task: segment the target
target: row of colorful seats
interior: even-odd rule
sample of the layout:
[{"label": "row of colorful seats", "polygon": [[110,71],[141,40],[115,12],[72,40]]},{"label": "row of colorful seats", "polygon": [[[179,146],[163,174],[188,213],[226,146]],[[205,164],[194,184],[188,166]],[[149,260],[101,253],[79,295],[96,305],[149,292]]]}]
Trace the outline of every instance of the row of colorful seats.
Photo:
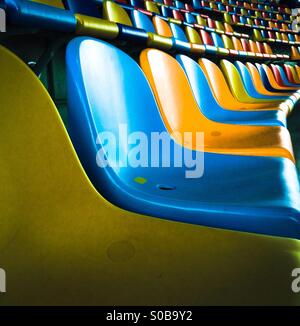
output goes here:
[{"label": "row of colorful seats", "polygon": [[232,0],[230,1],[224,0],[220,0],[221,3],[226,5],[237,6],[241,8],[257,10],[258,11],[270,12],[275,13],[283,13],[290,14],[292,13],[291,9],[287,7],[283,7],[275,3],[271,4],[266,1],[261,2],[261,3],[253,1],[236,1]]},{"label": "row of colorful seats", "polygon": [[[153,13],[160,14],[165,17],[176,19],[183,21],[185,16],[187,22],[189,22],[189,18],[200,13],[205,7],[195,1],[193,5],[189,4],[184,4],[183,2],[177,1],[172,2],[168,0],[151,1],[147,0],[119,0],[115,1],[125,6],[132,6],[140,9],[144,9]],[[224,13],[225,19],[232,24],[237,24],[235,23],[250,25],[250,26],[255,25],[268,27],[276,29],[288,30],[292,29],[290,22],[288,24],[280,20],[281,17],[277,17],[272,20],[262,17],[260,13],[255,15],[243,13],[242,18],[240,13],[237,14],[237,11],[232,9],[233,10],[227,12],[222,11],[220,12]]]},{"label": "row of colorful seats", "polygon": [[[214,25],[211,19],[207,20],[209,24],[218,28],[221,33],[218,33],[209,27],[199,25],[199,21],[193,24],[189,23],[179,25],[177,21],[174,21],[169,18],[166,22],[165,17],[154,14],[154,15],[138,10],[132,8],[126,9],[111,1],[105,1],[102,6],[103,8],[103,16],[95,3],[91,2],[95,7],[88,7],[84,10],[77,6],[75,2],[69,1],[69,7],[70,11],[42,5],[34,2],[26,1],[19,2],[15,0],[6,0],[8,7],[8,18],[14,24],[28,25],[34,27],[54,29],[62,30],[66,32],[75,31],[79,34],[104,37],[105,38],[121,38],[163,49],[173,49],[179,51],[186,51],[201,54],[232,56],[238,56],[242,58],[252,57],[262,59],[289,59],[289,54],[274,54],[271,47],[265,42],[253,41],[243,37],[243,34],[236,35],[227,25],[218,24]],[[222,28],[228,28],[222,33]],[[100,17],[98,19],[91,15]],[[100,19],[102,16],[104,20]]]},{"label": "row of colorful seats", "polygon": [[286,33],[270,31],[254,29],[254,38],[258,41],[276,42],[281,43],[286,43],[292,45],[296,44],[300,44],[300,37],[298,34]]},{"label": "row of colorful seats", "polygon": [[266,29],[279,30],[283,32],[296,32],[292,30],[292,28],[291,24],[287,24],[276,21],[269,21],[259,18],[252,19],[252,18],[233,14],[225,13],[224,14],[224,21],[232,25],[244,26],[253,28]]},{"label": "row of colorful seats", "polygon": [[[191,12],[202,9],[206,7],[207,8],[214,9],[222,12],[223,11],[241,13],[241,10],[250,10],[251,16],[256,14],[256,11],[277,14],[281,13],[283,14],[290,15],[292,11],[288,8],[274,7],[276,6],[260,5],[256,6],[256,3],[251,3],[236,1],[229,1],[225,0],[219,1],[213,1],[209,2],[205,1],[193,0],[191,4],[190,2],[186,3],[182,1],[164,0],[152,0],[159,5],[164,5],[176,8],[183,11]],[[118,0],[118,2],[123,3],[127,3],[127,0]],[[283,16],[280,16],[278,20],[283,19]],[[285,16],[286,18],[289,16]]]},{"label": "row of colorful seats", "polygon": [[[247,9],[244,7],[236,6],[224,5],[220,3],[205,1],[201,1],[201,7],[209,7],[218,11],[221,12],[233,13],[237,15],[242,15],[246,17],[257,18],[261,18],[265,20],[272,20],[291,23],[290,17],[290,14],[283,13],[283,14],[276,13],[272,12],[260,11],[262,10]],[[196,3],[197,0],[195,0]]]},{"label": "row of colorful seats", "polygon": [[[139,0],[130,0],[130,4],[133,8],[138,10],[150,16],[153,14],[155,14],[167,19],[171,22],[179,24],[183,24],[187,26],[192,26],[196,25],[198,28],[202,28],[211,31],[222,34],[224,33],[229,35],[233,35],[239,37],[249,38],[249,34],[242,34],[234,31],[230,25],[217,20],[213,20],[208,16],[203,14],[191,13],[186,10],[182,13],[177,10],[172,10],[172,12],[164,10],[164,6],[161,14],[157,6],[150,1],[145,1],[145,6],[143,1]],[[126,0],[125,0],[126,4],[125,9],[131,10],[132,8],[128,8]],[[125,1],[121,1],[122,5]],[[115,2],[121,3],[119,1]]]},{"label": "row of colorful seats", "polygon": [[[98,191],[114,204],[127,210],[143,214],[192,223],[225,228],[299,238],[300,199],[299,186],[290,136],[285,124],[285,118],[300,97],[299,86],[299,68],[284,67],[298,82],[294,83],[289,81],[283,67],[276,65],[272,66],[245,64],[238,62],[221,61],[221,69],[211,61],[202,58],[197,62],[185,55],[172,56],[158,49],[144,49],[139,55],[139,64],[124,52],[108,43],[88,38],[77,38],[70,43],[67,50],[67,63],[69,122],[69,129],[74,146],[89,177]],[[128,134],[141,132],[151,139],[151,134],[168,134],[167,140],[171,143],[172,152],[186,153],[197,158],[198,163],[203,162],[205,173],[194,178],[185,176],[185,166],[178,167],[172,157],[166,170],[158,164],[155,168],[142,164],[121,166],[116,163],[116,157],[110,154],[116,147],[120,157],[126,157],[124,144],[105,145],[107,140],[99,139],[98,134],[108,130],[117,136],[121,125],[127,125]],[[95,161],[99,150],[106,157],[108,164],[101,170]],[[201,131],[205,134],[204,142],[201,146],[195,143],[196,133]],[[193,136],[189,142],[183,141],[185,131]],[[147,156],[151,162],[153,153],[146,147]],[[128,160],[133,160],[135,153]]]},{"label": "row of colorful seats", "polygon": [[[180,54],[175,58],[163,51],[149,48],[154,45],[165,50],[173,48],[198,53],[240,55],[244,57],[278,59],[280,55],[271,54],[267,44],[228,36],[186,26],[186,35],[180,25],[156,15],[150,16],[139,10],[123,7],[111,1],[105,1],[102,5],[104,19],[83,15],[92,11],[94,15],[100,15],[99,9],[85,7],[86,12],[82,13],[79,7],[72,7],[78,1],[70,1],[70,11],[53,8],[40,17],[38,9],[44,10],[48,7],[24,0],[17,2],[18,7],[9,18],[15,23],[47,26],[50,30],[55,19],[59,23],[56,28],[73,27],[75,21],[77,33],[85,34],[87,29],[99,37],[132,39],[147,48],[140,52],[140,65],[121,50],[105,42],[85,37],[75,39],[68,45],[67,58],[69,129],[72,140],[83,166],[97,190],[111,202],[127,210],[163,218],[204,225],[289,237],[299,238],[300,197],[295,161],[290,135],[286,127],[286,117],[292,110],[300,97],[299,66],[254,64],[235,61],[221,60],[220,66],[204,58],[195,61],[188,56]],[[108,157],[109,165],[100,170],[95,159],[99,150],[107,153],[96,135],[109,130],[117,134],[119,125],[126,125],[129,133],[141,132],[149,136],[153,133],[167,132],[174,152],[180,151],[198,159],[205,168],[205,173],[196,178],[186,178],[186,167],[178,168],[173,160],[169,169],[148,166],[122,167],[115,165],[114,157]],[[202,145],[194,144],[194,136],[199,130],[206,135]],[[193,135],[192,142],[183,142],[181,136],[186,132]],[[124,157],[123,146],[114,144],[114,148]],[[234,184],[240,195],[233,191],[224,195],[225,188],[232,189]],[[251,180],[256,179],[258,169],[261,176],[259,183],[251,184]],[[17,1],[7,0],[10,10]],[[146,103],[147,115],[140,112]],[[146,157],[152,157],[148,148]],[[227,39],[227,49],[223,45]],[[266,185],[269,190],[266,196]]]},{"label": "row of colorful seats", "polygon": [[[158,35],[163,38],[164,42],[168,42],[170,49],[172,46],[172,38],[173,40],[173,46],[183,50],[188,50],[192,52],[214,54],[239,56],[244,57],[273,58],[289,58],[289,55],[279,54],[275,55],[268,44],[254,41],[243,38],[240,39],[235,36],[223,35],[221,36],[214,32],[210,32],[204,29],[197,29],[197,25],[189,26],[185,26],[185,34],[180,25],[170,22],[166,22],[161,16],[154,15],[151,22],[148,16],[138,10],[132,10],[131,15],[132,19],[129,18],[124,9],[120,7],[114,2],[106,1],[103,5],[103,17],[110,21],[120,23],[124,26],[132,26],[144,30],[152,35]],[[153,43],[148,42],[148,46],[153,46]]]},{"label": "row of colorful seats", "polygon": [[[299,297],[290,291],[291,270],[299,265],[299,240],[208,227],[159,219],[134,213],[113,205],[94,188],[81,165],[67,131],[47,90],[25,62],[1,43],[0,50],[1,164],[0,204],[1,226],[0,231],[1,265],[9,276],[9,290],[1,299],[3,305],[223,305],[299,305]],[[132,177],[139,196],[144,195],[147,199],[142,206],[159,197],[170,206],[182,195],[183,200],[177,208],[182,210],[181,219],[195,209],[210,225],[221,220],[222,215],[232,216],[230,228],[239,229],[249,220],[254,233],[258,228],[255,224],[264,216],[266,232],[289,229],[280,225],[296,225],[295,210],[299,211],[297,181],[293,164],[289,159],[205,153],[205,175],[184,189],[177,183],[180,171],[153,168],[149,179]],[[80,89],[69,87],[70,113],[77,115],[71,99],[77,94],[90,94],[90,99],[81,97],[75,107],[82,108],[83,101],[95,99],[95,112],[99,110],[104,127],[129,115],[132,129],[166,130],[144,74],[135,62],[119,48],[96,39],[82,38],[73,40],[68,46],[68,76]],[[182,63],[188,73],[189,64],[200,73],[205,72],[196,61],[192,62],[184,56],[178,56],[178,61],[154,49],[143,52],[144,72],[148,61],[153,66],[152,56],[160,60],[165,59],[175,67],[181,81],[186,85],[186,78],[182,73]],[[193,100],[190,89],[184,86],[184,91],[188,89],[187,102],[182,103],[183,112]],[[18,29],[17,42],[20,48],[28,49],[28,37],[21,41]],[[228,107],[242,109],[249,106],[232,101]],[[65,60],[63,51],[51,63],[55,69],[58,59]],[[167,90],[176,80],[173,74],[166,82]],[[167,190],[164,179],[179,188]],[[272,110],[257,111],[256,115],[269,115]],[[91,129],[85,133],[87,144]],[[28,33],[32,39],[35,33],[30,29]],[[239,112],[235,110],[223,110],[227,113]],[[156,83],[158,77],[156,68],[154,72]],[[172,93],[182,90],[180,85]],[[58,87],[63,88],[60,77]],[[149,197],[152,190],[156,197]],[[101,98],[109,100],[101,104]],[[9,37],[11,44],[15,36]],[[162,190],[155,187],[158,182]],[[216,130],[213,137],[218,138]]]}]

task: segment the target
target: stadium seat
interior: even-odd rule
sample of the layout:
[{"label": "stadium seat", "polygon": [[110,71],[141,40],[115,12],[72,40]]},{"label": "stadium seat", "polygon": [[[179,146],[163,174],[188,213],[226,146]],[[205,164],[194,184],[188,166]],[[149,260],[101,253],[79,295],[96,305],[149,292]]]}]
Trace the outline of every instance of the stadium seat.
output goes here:
[{"label": "stadium seat", "polygon": [[216,98],[221,106],[225,108],[229,108],[233,110],[282,110],[287,115],[290,111],[290,107],[286,105],[279,107],[274,105],[274,102],[270,107],[270,103],[258,103],[248,103],[240,102],[237,98],[233,96],[224,76],[222,72],[217,65],[210,61],[203,58],[199,59],[199,63],[205,73],[208,80]]},{"label": "stadium seat", "polygon": [[257,90],[262,94],[273,96],[277,96],[275,95],[282,96],[287,96],[297,94],[292,92],[288,93],[284,92],[280,92],[280,90],[276,91],[275,90],[271,91],[268,90],[263,83],[261,76],[257,68],[254,63],[248,62],[247,61],[246,65],[252,77],[253,82]]},{"label": "stadium seat", "polygon": [[[201,131],[205,132],[205,136],[204,150],[210,152],[246,155],[280,156],[290,158],[293,162],[294,160],[290,137],[287,129],[280,127],[272,127],[227,125],[208,120],[202,113],[194,99],[188,80],[178,62],[173,58],[167,54],[158,50],[147,49],[142,52],[140,56],[140,63],[151,85],[159,105],[161,114],[168,128],[169,133],[180,132],[179,133]],[[197,149],[194,144],[189,148]],[[177,88],[181,92],[174,92]],[[184,104],[185,109],[181,108]],[[261,136],[257,135],[261,132]]]},{"label": "stadium seat", "polygon": [[[120,124],[126,124],[129,132],[141,131],[150,137],[150,133],[166,131],[147,80],[134,60],[116,48],[104,42],[88,38],[77,38],[70,43],[67,50],[67,68],[69,99],[70,127],[71,138],[84,167],[96,188],[112,202],[126,209],[165,218],[230,228],[236,228],[235,222],[241,230],[257,230],[262,233],[288,235],[298,233],[298,199],[294,194],[298,186],[297,177],[291,184],[279,182],[281,173],[295,173],[295,165],[287,158],[224,155],[208,153],[203,156],[205,172],[202,178],[186,179],[184,168],[171,167],[163,171],[159,168],[143,167],[123,167],[114,168],[114,156],[110,156],[108,148],[104,149],[110,164],[104,168],[97,166],[95,160],[98,152],[104,144],[97,135],[105,130],[117,135]],[[175,65],[176,60],[157,50],[147,50],[142,52],[141,61],[145,72],[146,56],[154,54],[155,63],[162,73],[168,72],[169,68],[163,69],[163,61],[157,60],[162,56]],[[274,173],[273,177],[257,181],[252,193],[246,180],[255,177],[250,174],[265,167],[270,175]],[[218,186],[218,173],[227,176],[229,183],[234,183],[239,192],[239,197],[230,191],[224,194],[223,187]],[[207,202],[214,203],[214,216],[219,205],[222,218],[212,219]],[[176,72],[178,82],[182,83],[181,79],[184,74],[181,69]],[[147,102],[147,116],[140,111],[144,102]],[[235,168],[236,164],[244,167],[239,174]],[[174,139],[171,143],[175,149],[180,146]],[[271,191],[266,194],[265,189],[266,183]],[[247,191],[240,191],[247,183]],[[118,77],[121,71],[123,76],[122,81]],[[263,197],[268,207],[260,201]],[[185,205],[189,205],[190,209],[186,212]],[[240,208],[234,212],[236,204]],[[263,222],[267,215],[268,223]],[[238,223],[235,217],[239,214]],[[104,77],[110,75],[110,80]],[[286,187],[292,188],[286,192]],[[213,191],[206,191],[209,187]],[[228,198],[224,202],[224,195]],[[278,214],[274,215],[274,208]],[[104,76],[100,73],[106,71]],[[213,180],[217,183],[214,187]],[[105,60],[109,57],[110,61]]]},{"label": "stadium seat", "polygon": [[[267,100],[268,102],[277,101],[281,102],[286,100],[287,96],[275,94],[271,95],[272,94],[266,94],[260,93],[258,89],[257,89],[250,72],[247,67],[246,65],[239,61],[235,61],[235,67],[236,67],[239,73],[242,78],[244,87],[247,92],[251,97],[261,100]],[[228,63],[228,65],[233,65],[230,63]]]},{"label": "stadium seat", "polygon": [[255,91],[255,94],[249,92],[246,88],[246,84],[244,84],[240,74],[237,69],[233,64],[226,60],[222,60],[221,65],[223,72],[226,77],[228,83],[232,92],[237,99],[241,102],[246,103],[268,103],[272,102],[276,105],[279,105],[283,100],[275,99],[257,98],[252,95],[257,95],[257,91],[255,89],[253,84],[251,91]]},{"label": "stadium seat", "polygon": [[233,110],[231,105],[224,108],[219,105],[215,98],[205,74],[200,66],[193,60],[186,56],[178,55],[177,59],[181,65],[183,67],[188,78],[195,97],[199,107],[204,115],[209,119],[214,121],[232,124],[247,125],[255,125],[286,126],[286,117],[284,112],[280,110],[242,111],[244,110]]},{"label": "stadium seat", "polygon": [[0,0],[0,85],[0,183],[0,223],[1,277],[4,268],[9,278],[9,290],[0,297],[3,305],[88,305],[211,305],[271,305],[299,304],[300,300],[290,289],[291,271],[299,265],[300,216],[299,155],[299,130],[297,122],[300,96],[300,34],[295,29],[295,17],[291,2],[279,0],[40,0]]}]

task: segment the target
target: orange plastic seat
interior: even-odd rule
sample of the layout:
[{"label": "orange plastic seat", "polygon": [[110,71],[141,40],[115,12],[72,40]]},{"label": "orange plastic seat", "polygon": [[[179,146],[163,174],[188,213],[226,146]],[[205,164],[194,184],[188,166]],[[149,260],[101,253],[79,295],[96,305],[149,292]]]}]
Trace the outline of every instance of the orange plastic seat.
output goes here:
[{"label": "orange plastic seat", "polygon": [[[204,151],[208,152],[257,156],[267,156],[284,157],[288,158],[294,162],[294,159],[290,136],[288,130],[283,127],[244,126],[225,124],[212,121],[208,119],[203,115],[196,102],[191,89],[187,78],[179,63],[171,56],[161,51],[154,49],[144,49],[140,56],[140,63],[142,68],[148,79],[158,103],[161,115],[169,132],[179,144],[192,149],[198,150],[195,137],[197,132],[204,132]],[[190,132],[193,136],[192,143],[183,143],[177,132],[182,135],[185,132]]]}]

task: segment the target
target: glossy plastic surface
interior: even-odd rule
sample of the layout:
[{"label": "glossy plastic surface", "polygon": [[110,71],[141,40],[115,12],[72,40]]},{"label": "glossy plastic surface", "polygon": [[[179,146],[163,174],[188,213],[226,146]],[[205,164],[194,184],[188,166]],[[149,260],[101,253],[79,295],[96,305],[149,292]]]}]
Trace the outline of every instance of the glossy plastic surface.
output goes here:
[{"label": "glossy plastic surface", "polygon": [[[0,209],[1,221],[0,236],[1,266],[5,266],[11,286],[1,298],[1,305],[174,305],[263,304],[294,305],[299,304],[300,297],[291,292],[285,277],[300,263],[299,254],[300,244],[298,240],[244,233],[164,220],[136,214],[121,209],[108,202],[96,191],[82,168],[65,127],[51,98],[41,83],[28,66],[8,50],[0,46],[0,64],[2,68],[0,76],[0,97],[1,110],[0,147],[0,182],[6,187],[0,187]],[[220,285],[226,292],[226,296],[220,294]],[[269,291],[271,282],[274,286],[272,292]]]},{"label": "glossy plastic surface", "polygon": [[284,112],[279,110],[259,111],[246,111],[230,110],[230,108],[224,108],[219,105],[215,98],[205,74],[200,66],[195,61],[188,57],[183,55],[178,55],[176,58],[183,68],[188,78],[196,100],[200,109],[201,109],[203,114],[209,119],[219,122],[243,125],[253,125],[286,126],[286,117]]},{"label": "glossy plastic surface", "polygon": [[[151,132],[161,132],[166,131],[148,83],[139,67],[130,57],[111,45],[94,39],[78,38],[69,43],[67,54],[67,67],[69,99],[70,121],[70,131],[75,147],[83,165],[94,185],[104,196],[117,205],[130,210],[160,217],[188,222],[273,234],[298,236],[298,179],[290,177],[296,173],[294,164],[289,160],[284,158],[235,156],[204,153],[205,174],[200,178],[190,179],[185,178],[185,168],[117,167],[98,168],[94,157],[104,144],[96,141],[98,133],[103,131],[118,132],[119,124],[127,124],[128,133],[140,131],[149,136]],[[252,187],[250,182],[258,171],[265,171],[261,176]],[[239,197],[233,192],[224,191],[230,184],[232,189],[238,189]],[[125,143],[121,141],[116,147],[122,152]],[[163,190],[159,185],[171,186],[173,190]],[[164,74],[160,61],[156,61],[157,67]],[[114,158],[108,155],[109,163],[114,162]],[[285,179],[285,173],[289,173],[289,183]],[[175,149],[180,145],[171,141]],[[136,182],[142,178],[145,182]],[[105,78],[108,73],[112,78]],[[218,182],[222,177],[222,185]],[[263,221],[267,218],[268,224]]]}]

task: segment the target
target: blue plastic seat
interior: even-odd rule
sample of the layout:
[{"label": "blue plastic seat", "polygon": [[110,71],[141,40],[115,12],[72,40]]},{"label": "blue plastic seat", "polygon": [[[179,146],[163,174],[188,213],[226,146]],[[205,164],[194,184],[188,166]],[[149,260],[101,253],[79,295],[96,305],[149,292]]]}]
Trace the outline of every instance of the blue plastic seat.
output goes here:
[{"label": "blue plastic seat", "polygon": [[164,5],[163,5],[159,8],[161,8],[161,12],[164,17],[169,18],[173,17],[172,10],[168,7]]},{"label": "blue plastic seat", "polygon": [[[134,29],[140,32],[145,34],[144,42],[147,43],[148,35],[147,33],[150,33],[157,34],[157,33],[153,24],[151,20],[148,16],[141,12],[137,10],[132,10],[131,13],[131,20],[135,28]],[[172,43],[172,48],[174,45],[174,43]]]},{"label": "blue plastic seat", "polygon": [[232,124],[249,125],[253,125],[286,126],[286,116],[284,112],[279,110],[251,111],[239,111],[231,110],[228,108],[225,109],[220,106],[215,98],[204,73],[200,65],[190,58],[183,55],[178,55],[176,58],[183,68],[188,78],[196,100],[204,115],[208,118],[215,121]]},{"label": "blue plastic seat", "polygon": [[289,33],[288,35],[289,41],[293,42],[297,41],[296,40],[294,35]]},{"label": "blue plastic seat", "polygon": [[190,52],[191,50],[191,46],[185,34],[180,26],[174,23],[171,23],[169,24],[173,35],[174,44],[177,49]]},{"label": "blue plastic seat", "polygon": [[173,3],[175,3],[175,7],[178,9],[185,9],[184,5],[181,1],[177,1],[177,0]]},{"label": "blue plastic seat", "polygon": [[137,10],[133,10],[132,12],[131,10],[131,20],[134,26],[139,29],[142,29],[147,32],[156,33],[154,26],[151,20],[148,16]]},{"label": "blue plastic seat", "polygon": [[194,9],[198,10],[202,8],[201,3],[201,1],[199,0],[192,0],[192,2]]},{"label": "blue plastic seat", "polygon": [[190,13],[185,13],[185,19],[188,24],[196,24],[196,19],[194,15]]},{"label": "blue plastic seat", "polygon": [[7,8],[7,12],[8,18],[10,23],[23,26],[60,31],[65,32],[74,32],[76,28],[76,19],[74,15],[70,11],[50,6],[35,2],[24,0],[4,0]]},{"label": "blue plastic seat", "polygon": [[[296,168],[291,160],[277,157],[253,157],[196,152],[185,149],[186,154],[197,156],[198,161],[203,159],[204,173],[201,178],[186,178],[186,167],[173,167],[171,159],[171,167],[114,167],[115,157],[109,152],[109,148],[118,149],[122,158],[126,157],[124,150],[127,144],[123,136],[111,148],[97,136],[102,132],[110,132],[118,137],[120,125],[126,125],[128,133],[141,132],[150,139],[153,133],[167,132],[149,84],[137,63],[122,51],[105,42],[90,38],[83,38],[72,39],[68,46],[66,60],[67,64],[68,100],[70,133],[73,143],[85,170],[98,191],[116,205],[128,210],[154,216],[186,222],[246,231],[299,238],[300,234],[299,218],[300,202]],[[95,163],[99,153],[112,164],[101,168]],[[171,147],[177,154],[183,149],[166,135],[166,139],[170,141]],[[129,159],[138,155],[130,151]],[[148,151],[149,157],[153,158]]]}]

